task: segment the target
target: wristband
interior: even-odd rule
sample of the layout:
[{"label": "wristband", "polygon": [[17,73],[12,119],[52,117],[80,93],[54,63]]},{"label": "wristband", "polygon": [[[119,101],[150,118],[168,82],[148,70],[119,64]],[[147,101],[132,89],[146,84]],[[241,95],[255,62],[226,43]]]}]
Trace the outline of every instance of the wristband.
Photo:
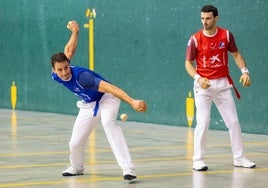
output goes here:
[{"label": "wristband", "polygon": [[198,81],[199,77],[200,78],[202,77],[198,74],[195,74],[194,79],[194,80]]},{"label": "wristband", "polygon": [[241,67],[241,72],[242,74],[247,73],[249,73],[249,69],[248,71],[247,67],[243,67],[242,69]]}]

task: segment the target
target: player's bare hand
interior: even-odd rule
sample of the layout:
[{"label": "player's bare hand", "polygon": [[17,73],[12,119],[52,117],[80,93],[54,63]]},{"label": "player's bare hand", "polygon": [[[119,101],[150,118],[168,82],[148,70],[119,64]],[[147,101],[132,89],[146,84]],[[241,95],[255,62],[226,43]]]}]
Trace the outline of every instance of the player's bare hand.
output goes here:
[{"label": "player's bare hand", "polygon": [[251,84],[251,82],[250,77],[248,73],[243,73],[240,78],[240,81],[238,82],[243,83],[241,84],[245,87],[249,87]]},{"label": "player's bare hand", "polygon": [[199,85],[200,83],[201,88],[206,89],[210,87],[210,81],[206,78],[200,77],[198,80]]},{"label": "player's bare hand", "polygon": [[79,26],[77,22],[75,21],[69,21],[67,24],[67,28],[72,32],[78,32],[79,30]]},{"label": "player's bare hand", "polygon": [[134,110],[138,112],[146,112],[147,110],[147,105],[145,101],[141,100],[133,100],[131,105]]}]

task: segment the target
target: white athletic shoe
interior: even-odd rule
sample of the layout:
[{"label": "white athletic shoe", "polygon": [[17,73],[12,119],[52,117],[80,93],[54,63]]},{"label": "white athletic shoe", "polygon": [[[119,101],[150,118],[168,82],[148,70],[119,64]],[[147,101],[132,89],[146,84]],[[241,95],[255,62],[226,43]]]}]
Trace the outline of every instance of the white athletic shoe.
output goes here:
[{"label": "white athletic shoe", "polygon": [[193,170],[200,171],[204,171],[208,170],[208,167],[203,160],[196,160],[198,161],[193,161]]},{"label": "white athletic shoe", "polygon": [[138,177],[136,175],[134,171],[135,170],[130,170],[126,169],[128,170],[124,169],[123,172],[123,176],[124,180],[132,180]]},{"label": "white athletic shoe", "polygon": [[256,164],[250,161],[245,157],[244,156],[239,158],[234,159],[234,161],[233,165],[237,167],[252,168],[253,168],[257,165]]},{"label": "white athletic shoe", "polygon": [[72,176],[83,175],[83,171],[79,171],[74,168],[73,166],[68,166],[70,167],[66,167],[68,168],[62,172],[62,176]]}]

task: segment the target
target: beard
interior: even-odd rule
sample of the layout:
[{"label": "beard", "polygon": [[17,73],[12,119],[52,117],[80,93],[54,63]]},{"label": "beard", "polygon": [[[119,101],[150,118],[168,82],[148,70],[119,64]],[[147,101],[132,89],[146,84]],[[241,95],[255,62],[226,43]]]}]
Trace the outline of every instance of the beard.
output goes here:
[{"label": "beard", "polygon": [[204,24],[203,26],[204,30],[208,30],[208,31],[213,29],[214,27],[215,26],[211,25]]}]

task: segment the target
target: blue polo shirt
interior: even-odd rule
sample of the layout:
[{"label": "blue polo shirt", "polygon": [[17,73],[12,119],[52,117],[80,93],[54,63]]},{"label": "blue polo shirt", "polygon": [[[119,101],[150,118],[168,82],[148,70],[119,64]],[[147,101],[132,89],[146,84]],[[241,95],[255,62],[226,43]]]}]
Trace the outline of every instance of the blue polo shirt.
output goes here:
[{"label": "blue polo shirt", "polygon": [[70,80],[66,81],[65,81],[60,78],[53,71],[52,74],[52,79],[53,79],[67,88],[78,97],[82,99],[84,101],[88,103],[92,102],[96,102],[96,106],[94,110],[94,116],[96,115],[98,108],[98,104],[104,94],[104,93],[98,91],[100,81],[102,80],[108,82],[108,81],[98,74],[97,73],[86,68],[75,66],[70,66],[72,76]]}]

